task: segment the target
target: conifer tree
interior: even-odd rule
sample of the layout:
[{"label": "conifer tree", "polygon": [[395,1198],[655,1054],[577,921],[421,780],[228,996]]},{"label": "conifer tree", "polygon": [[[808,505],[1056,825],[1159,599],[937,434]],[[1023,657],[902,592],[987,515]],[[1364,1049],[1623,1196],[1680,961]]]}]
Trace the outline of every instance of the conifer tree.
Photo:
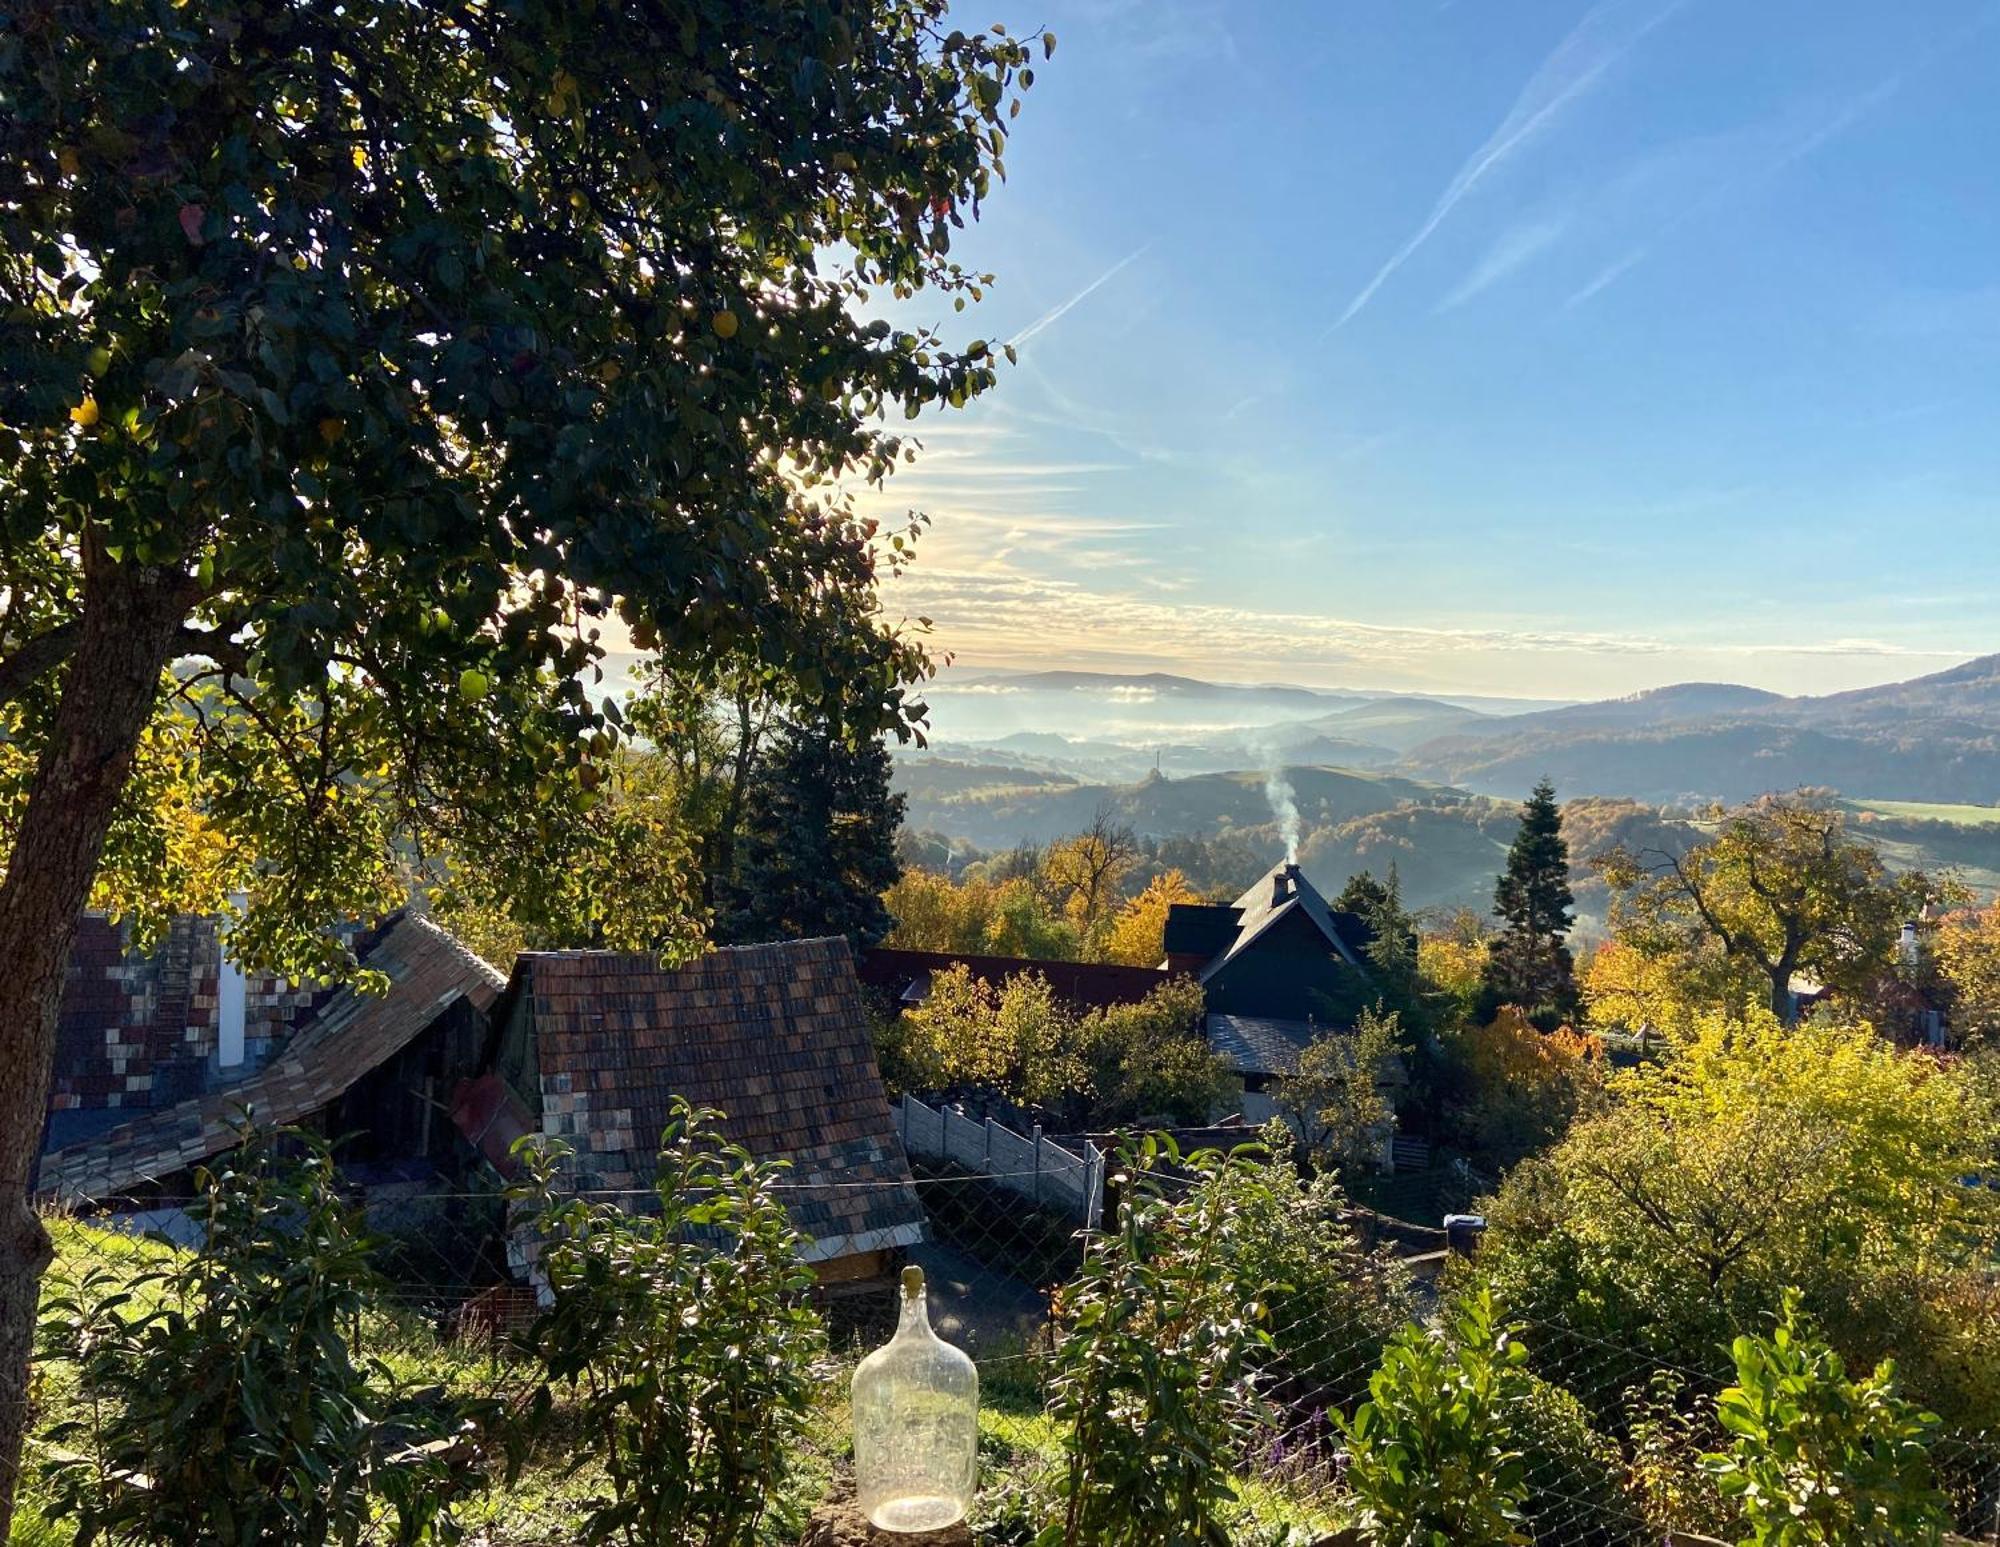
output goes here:
[{"label": "conifer tree", "polygon": [[735,872],[718,887],[725,900],[713,932],[722,940],[739,943],[842,934],[861,950],[880,942],[893,923],[882,895],[902,874],[894,847],[904,808],[904,798],[890,791],[890,756],[880,738],[865,737],[851,743],[831,718],[817,717],[790,722],[779,732],[749,786]]},{"label": "conifer tree", "polygon": [[1574,923],[1568,847],[1562,833],[1561,815],[1552,782],[1542,779],[1523,806],[1519,828],[1496,886],[1494,911],[1503,926],[1490,948],[1481,998],[1481,1016],[1488,1018],[1502,1005],[1515,1004],[1546,1030],[1574,1014],[1578,1001],[1571,955],[1565,940]]}]

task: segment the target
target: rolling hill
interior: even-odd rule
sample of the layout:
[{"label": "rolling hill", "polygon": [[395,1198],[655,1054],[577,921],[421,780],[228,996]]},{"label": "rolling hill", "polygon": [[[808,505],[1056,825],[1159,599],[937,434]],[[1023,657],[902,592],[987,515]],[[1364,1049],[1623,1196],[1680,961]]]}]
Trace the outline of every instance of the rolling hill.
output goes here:
[{"label": "rolling hill", "polygon": [[1983,804],[2000,801],[2000,655],[1910,681],[1828,696],[1790,698],[1727,685],[1685,684],[1627,698],[1469,724],[1411,749],[1404,768],[1416,776],[1494,794],[1515,794],[1545,774],[1566,794],[1589,793],[1663,802],[1738,801],[1774,790],[1817,785],[1872,799]]}]

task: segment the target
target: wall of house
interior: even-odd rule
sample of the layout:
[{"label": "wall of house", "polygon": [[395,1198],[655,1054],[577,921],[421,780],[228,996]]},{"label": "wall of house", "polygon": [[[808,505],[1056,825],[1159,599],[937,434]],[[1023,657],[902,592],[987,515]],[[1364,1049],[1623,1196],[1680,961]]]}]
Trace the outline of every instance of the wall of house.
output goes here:
[{"label": "wall of house", "polygon": [[93,912],[80,920],[58,1022],[48,1141],[51,1147],[71,1143],[129,1120],[134,1111],[166,1106],[226,1086],[259,1070],[280,1050],[314,1005],[319,991],[267,975],[247,975],[243,987],[243,1057],[229,1068],[220,1062],[220,938],[215,918],[189,916],[175,919],[150,953],[130,950],[130,929]]},{"label": "wall of house", "polygon": [[1204,983],[1207,1007],[1211,1012],[1343,1024],[1366,1003],[1366,979],[1342,958],[1303,911],[1295,911],[1272,926]]}]

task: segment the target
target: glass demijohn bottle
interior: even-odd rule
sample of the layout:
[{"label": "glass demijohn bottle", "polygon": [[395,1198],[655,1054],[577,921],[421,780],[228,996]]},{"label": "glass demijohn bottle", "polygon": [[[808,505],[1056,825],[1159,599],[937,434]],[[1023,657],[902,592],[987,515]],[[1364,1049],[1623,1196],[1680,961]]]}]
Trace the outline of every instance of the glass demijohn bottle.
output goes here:
[{"label": "glass demijohn bottle", "polygon": [[858,1507],[877,1528],[895,1533],[940,1530],[963,1518],[971,1506],[976,1474],[978,1376],[966,1353],[938,1338],[930,1325],[923,1271],[914,1265],[903,1270],[899,1324],[893,1339],[859,1363],[851,1383]]}]

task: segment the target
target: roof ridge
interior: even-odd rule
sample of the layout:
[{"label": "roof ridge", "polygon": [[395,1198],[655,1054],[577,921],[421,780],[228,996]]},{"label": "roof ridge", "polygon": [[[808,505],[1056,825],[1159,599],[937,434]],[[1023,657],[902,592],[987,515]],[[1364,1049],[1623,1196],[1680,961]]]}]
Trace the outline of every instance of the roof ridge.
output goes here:
[{"label": "roof ridge", "polygon": [[[429,914],[412,912],[404,922],[416,924],[438,938],[440,942],[464,960],[466,964],[483,974],[496,990],[505,990],[509,981],[509,976],[476,952],[454,933],[439,923]],[[400,922],[390,933],[401,927]]]}]

